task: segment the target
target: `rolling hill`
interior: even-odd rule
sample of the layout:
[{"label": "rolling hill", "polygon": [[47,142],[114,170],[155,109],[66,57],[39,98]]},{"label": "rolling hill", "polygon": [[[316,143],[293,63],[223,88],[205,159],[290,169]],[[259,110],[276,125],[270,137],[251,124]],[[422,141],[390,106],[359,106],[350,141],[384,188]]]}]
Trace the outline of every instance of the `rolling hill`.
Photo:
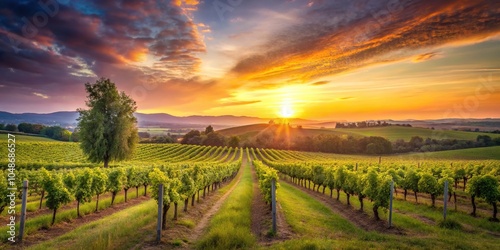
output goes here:
[{"label": "rolling hill", "polygon": [[397,156],[393,156],[389,159],[398,159],[403,160],[403,159],[426,160],[500,160],[500,146],[496,146],[492,147],[473,148],[465,149],[451,150],[435,152],[416,153],[402,154]]},{"label": "rolling hill", "polygon": [[[25,135],[23,135],[15,134],[16,143],[19,142],[60,142],[53,139],[41,136]],[[3,141],[7,142],[8,136],[6,133],[0,133],[0,141],[5,142]]]},{"label": "rolling hill", "polygon": [[267,124],[254,124],[218,130],[220,133],[226,136],[231,136],[238,135],[242,140],[270,130],[275,129],[277,133],[288,133],[290,137],[305,136],[315,136],[321,134],[352,136],[356,137],[375,136],[380,136],[392,141],[399,139],[409,140],[414,136],[419,136],[423,138],[442,139],[475,140],[478,135],[489,135],[495,138],[495,135],[486,133],[476,132],[470,132],[446,130],[434,130],[422,128],[406,127],[395,126],[366,128],[346,129],[312,129],[292,127],[286,128],[286,125],[281,128],[278,126],[271,127]]},{"label": "rolling hill", "polygon": [[[148,114],[140,113],[135,113],[139,126],[155,126],[173,124],[198,125],[206,126],[211,125],[239,126],[247,124],[264,123],[268,122],[271,119],[265,118],[242,116],[225,115],[219,116],[206,116],[194,115],[181,117],[163,113]],[[0,111],[0,123],[12,123],[17,124],[22,122],[37,123],[48,125],[75,126],[79,115],[77,111],[64,111],[44,114],[30,113],[12,113]],[[294,118],[289,121],[294,124],[304,124],[313,123],[317,121]]]}]

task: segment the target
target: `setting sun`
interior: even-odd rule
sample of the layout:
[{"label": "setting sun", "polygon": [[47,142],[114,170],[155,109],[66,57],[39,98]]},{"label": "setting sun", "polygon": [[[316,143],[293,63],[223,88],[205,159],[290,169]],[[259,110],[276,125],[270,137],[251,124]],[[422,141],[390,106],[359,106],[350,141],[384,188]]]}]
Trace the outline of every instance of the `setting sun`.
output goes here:
[{"label": "setting sun", "polygon": [[287,101],[285,101],[282,105],[279,114],[282,118],[291,118],[294,114],[294,112],[291,106],[291,103]]}]

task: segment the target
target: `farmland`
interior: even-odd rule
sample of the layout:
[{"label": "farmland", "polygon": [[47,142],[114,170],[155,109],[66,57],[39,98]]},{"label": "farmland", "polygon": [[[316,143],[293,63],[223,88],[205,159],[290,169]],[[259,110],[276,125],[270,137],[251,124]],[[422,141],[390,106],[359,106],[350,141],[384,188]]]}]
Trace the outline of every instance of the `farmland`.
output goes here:
[{"label": "farmland", "polygon": [[[498,180],[500,169],[495,147],[379,157],[375,156],[343,155],[267,149],[196,146],[176,144],[139,144],[137,150],[128,160],[110,164],[110,168],[104,169],[98,164],[87,162],[77,143],[20,140],[16,143],[18,187],[24,177],[30,181],[30,187],[24,245],[30,249],[80,249],[90,246],[102,249],[165,248],[198,249],[245,248],[297,249],[308,248],[324,249],[337,248],[459,248],[464,249],[497,248],[500,235],[500,224],[489,220],[493,214],[493,208],[489,200],[467,187],[490,176]],[[165,190],[170,200],[164,207],[166,219],[161,244],[155,245],[157,204],[155,198],[158,183],[167,183],[169,187]],[[86,199],[79,199],[80,195],[71,180],[89,179],[96,180],[100,177],[106,183],[100,191],[90,191]],[[278,181],[278,225],[276,234],[271,232],[270,199],[270,182],[273,178]],[[449,180],[451,198],[448,204],[447,220],[460,225],[454,229],[442,228],[443,195],[441,186],[443,180]],[[387,228],[387,186],[394,179],[395,185],[393,228]],[[435,193],[426,191],[425,186],[415,187],[405,185],[411,176],[426,178],[441,189]],[[52,192],[58,192],[62,189],[69,193],[69,199],[58,207],[52,224],[54,207],[49,207]],[[9,244],[7,235],[2,234],[0,248],[21,247]],[[476,216],[472,216],[471,195],[475,195]],[[7,212],[3,211],[0,218],[3,225],[7,224]],[[2,144],[0,154],[7,155],[6,145]],[[53,186],[61,187],[56,191],[51,191]],[[21,202],[18,195],[17,204]]]},{"label": "farmland", "polygon": [[[399,139],[409,141],[412,137],[417,136],[424,138],[439,139],[475,140],[478,135],[487,135],[487,133],[475,132],[470,132],[447,130],[435,130],[423,128],[406,127],[398,126],[388,126],[386,127],[360,128],[341,128],[335,129],[327,128],[317,129],[299,128],[295,127],[289,128],[289,133],[292,138],[300,136],[315,136],[321,134],[327,135],[348,136],[360,137],[369,136],[380,136],[392,141]],[[270,126],[267,124],[255,124],[253,125],[249,125],[224,129],[220,130],[219,132],[225,135],[238,135],[244,139],[270,130]]]}]

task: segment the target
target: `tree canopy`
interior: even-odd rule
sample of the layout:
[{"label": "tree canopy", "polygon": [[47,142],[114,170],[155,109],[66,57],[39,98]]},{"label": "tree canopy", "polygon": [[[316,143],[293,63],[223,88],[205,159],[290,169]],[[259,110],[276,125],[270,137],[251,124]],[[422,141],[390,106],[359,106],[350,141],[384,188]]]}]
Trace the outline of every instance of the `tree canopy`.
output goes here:
[{"label": "tree canopy", "polygon": [[138,136],[137,121],[133,114],[137,109],[135,101],[128,96],[123,92],[118,92],[115,84],[108,79],[102,78],[94,84],[86,83],[85,87],[88,94],[86,104],[90,108],[87,110],[79,109],[80,116],[78,120],[79,139],[81,142],[81,148],[90,161],[98,163],[104,162],[104,167],[107,167],[109,162],[115,160],[123,160],[130,157],[138,141]]}]

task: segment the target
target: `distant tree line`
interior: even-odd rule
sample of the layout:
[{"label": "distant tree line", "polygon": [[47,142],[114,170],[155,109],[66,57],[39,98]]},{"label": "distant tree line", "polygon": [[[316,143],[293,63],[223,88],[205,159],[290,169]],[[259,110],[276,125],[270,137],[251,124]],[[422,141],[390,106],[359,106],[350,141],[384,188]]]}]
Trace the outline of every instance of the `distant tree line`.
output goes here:
[{"label": "distant tree line", "polygon": [[0,130],[4,130],[12,132],[19,132],[23,133],[40,135],[57,140],[64,141],[78,141],[78,133],[74,133],[62,127],[58,126],[48,126],[40,124],[24,123],[17,124],[19,125],[13,124],[0,124]]},{"label": "distant tree line", "polygon": [[280,134],[275,131],[270,130],[261,133],[254,137],[243,142],[242,146],[247,147],[270,148],[292,150],[318,152],[345,154],[389,154],[393,152],[391,142],[385,138],[375,136],[358,138],[350,136],[342,136],[321,134],[316,136],[299,136],[292,139],[288,137],[284,134]]},{"label": "distant tree line", "polygon": [[399,140],[392,142],[382,137],[373,136],[369,137],[357,137],[341,135],[330,135],[322,134],[314,136],[301,136],[290,138],[285,133],[281,133],[277,130],[266,130],[253,137],[246,140],[240,144],[244,147],[249,147],[268,148],[292,150],[346,154],[385,154],[415,152],[425,152],[481,147],[500,145],[500,138],[493,139],[487,135],[479,135],[475,141],[471,140],[441,139],[440,140],[427,138],[427,139],[417,136],[412,137],[409,141]]},{"label": "distant tree line", "polygon": [[378,127],[395,126],[412,127],[412,125],[410,124],[391,124],[384,121],[362,121],[362,122],[342,123],[336,123],[336,128],[359,128]]},{"label": "distant tree line", "polygon": [[492,139],[489,135],[478,135],[475,141],[471,140],[444,139],[438,140],[429,138],[425,139],[421,137],[417,136],[412,137],[408,142],[401,139],[397,140],[393,143],[393,147],[394,153],[419,152],[427,152],[449,150],[470,148],[481,147],[493,146],[500,145],[500,137]]},{"label": "distant tree line", "polygon": [[[482,130],[479,128],[471,129],[473,128],[454,128],[451,130],[456,131],[473,132],[480,132],[487,133],[500,134],[500,130],[496,129],[497,130]],[[433,127],[432,129],[434,129]]]},{"label": "distant tree line", "polygon": [[201,145],[214,146],[219,146],[240,147],[240,137],[236,136],[227,137],[219,133],[214,131],[213,127],[209,125],[205,130],[201,132],[198,130],[192,130],[185,135],[182,139],[180,143],[183,144]]},{"label": "distant tree line", "polygon": [[151,134],[147,132],[138,132],[138,134],[140,139],[140,143],[176,143],[178,138],[176,135],[172,135],[169,133],[168,133],[165,135],[151,136]]}]

